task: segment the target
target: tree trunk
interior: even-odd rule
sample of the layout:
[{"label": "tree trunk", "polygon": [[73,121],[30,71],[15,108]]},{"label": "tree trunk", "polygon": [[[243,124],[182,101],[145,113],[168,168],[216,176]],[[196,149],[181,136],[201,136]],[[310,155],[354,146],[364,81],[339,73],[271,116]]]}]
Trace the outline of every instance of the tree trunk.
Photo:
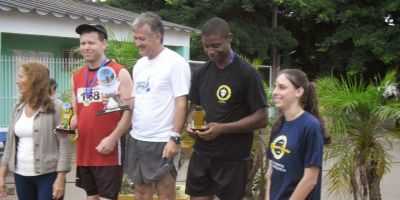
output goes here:
[{"label": "tree trunk", "polygon": [[352,175],[350,175],[351,192],[354,200],[359,200],[360,198],[360,188],[359,184],[360,180],[359,181],[360,171],[358,167],[355,167]]},{"label": "tree trunk", "polygon": [[366,173],[366,169],[365,164],[360,167],[361,168],[360,173],[360,182],[361,186],[360,195],[361,199],[367,200],[368,198],[369,200],[369,192],[368,181]]},{"label": "tree trunk", "polygon": [[251,167],[247,180],[245,191],[245,198],[248,199],[252,199],[253,195],[252,188],[253,184],[253,180],[254,180],[256,176],[256,172],[257,172],[259,168],[261,163],[259,161],[259,154],[257,149],[254,154],[253,152],[252,155]]},{"label": "tree trunk", "polygon": [[[264,160],[266,148],[265,149],[265,144],[260,134],[262,134],[260,130],[257,134],[256,132],[254,139],[258,141],[254,144],[257,146],[254,146],[255,150],[252,154],[253,160],[252,158],[251,170],[250,170],[246,185],[245,192],[245,199],[254,199],[253,193],[252,188],[253,190],[253,184],[255,179],[260,178],[260,183],[256,189],[257,195],[259,196],[255,199],[265,199],[265,194],[266,186],[264,182],[265,171],[264,169],[265,164]],[[258,172],[260,171],[259,177],[257,177],[257,172]]]},{"label": "tree trunk", "polygon": [[367,173],[368,184],[368,188],[369,192],[370,200],[381,200],[382,198],[381,199],[380,183],[382,176],[376,173],[377,161],[373,160],[372,160],[370,164],[370,166],[368,166]]},{"label": "tree trunk", "polygon": [[360,151],[358,155],[358,166],[360,174],[360,182],[361,190],[359,191],[360,197],[361,199],[365,200],[369,199],[368,181],[367,174],[366,158],[370,156],[367,156],[367,149],[363,148],[365,149],[360,149]]}]

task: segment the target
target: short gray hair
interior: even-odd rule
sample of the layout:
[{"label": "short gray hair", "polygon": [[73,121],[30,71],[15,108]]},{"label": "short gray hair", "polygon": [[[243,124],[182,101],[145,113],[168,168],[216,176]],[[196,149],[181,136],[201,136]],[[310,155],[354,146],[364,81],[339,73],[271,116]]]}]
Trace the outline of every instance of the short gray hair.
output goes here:
[{"label": "short gray hair", "polygon": [[150,29],[150,30],[153,34],[160,33],[161,35],[161,41],[159,42],[163,43],[164,31],[164,26],[160,16],[157,15],[151,12],[144,12],[137,18],[135,20],[132,25],[132,29],[134,30],[145,25],[145,24],[149,25]]}]

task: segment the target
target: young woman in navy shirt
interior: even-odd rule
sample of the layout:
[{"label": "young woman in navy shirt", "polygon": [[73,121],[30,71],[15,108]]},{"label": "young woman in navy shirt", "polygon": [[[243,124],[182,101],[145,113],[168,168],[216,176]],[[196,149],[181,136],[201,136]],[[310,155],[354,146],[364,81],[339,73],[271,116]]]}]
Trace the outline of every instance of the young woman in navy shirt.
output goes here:
[{"label": "young woman in navy shirt", "polygon": [[275,107],[280,110],[282,114],[273,125],[267,156],[269,160],[269,168],[267,174],[269,183],[267,189],[268,195],[267,199],[273,200],[290,199],[298,199],[319,200],[321,197],[321,177],[324,137],[325,130],[319,113],[316,94],[314,86],[310,83],[305,73],[296,69],[288,69],[280,72],[275,82],[275,88],[273,91],[273,95],[275,102]]}]

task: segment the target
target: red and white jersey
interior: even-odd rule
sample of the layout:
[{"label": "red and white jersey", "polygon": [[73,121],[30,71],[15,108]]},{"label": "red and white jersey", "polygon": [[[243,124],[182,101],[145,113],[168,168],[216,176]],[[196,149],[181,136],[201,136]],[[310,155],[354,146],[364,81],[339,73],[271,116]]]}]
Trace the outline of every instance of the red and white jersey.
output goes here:
[{"label": "red and white jersey", "polygon": [[[100,143],[102,139],[110,135],[117,125],[122,116],[121,112],[110,113],[103,115],[96,115],[96,112],[105,108],[101,98],[101,92],[97,87],[97,80],[95,80],[92,89],[91,84],[94,77],[95,79],[98,68],[94,70],[88,70],[88,66],[82,68],[73,74],[73,78],[74,86],[73,91],[76,97],[77,107],[77,111],[78,127],[78,136],[76,152],[76,162],[77,166],[102,166],[121,165],[121,146],[119,141],[112,153],[105,155],[101,154],[96,150],[96,146]],[[123,67],[116,62],[110,61],[105,65],[114,69],[117,76]]]}]

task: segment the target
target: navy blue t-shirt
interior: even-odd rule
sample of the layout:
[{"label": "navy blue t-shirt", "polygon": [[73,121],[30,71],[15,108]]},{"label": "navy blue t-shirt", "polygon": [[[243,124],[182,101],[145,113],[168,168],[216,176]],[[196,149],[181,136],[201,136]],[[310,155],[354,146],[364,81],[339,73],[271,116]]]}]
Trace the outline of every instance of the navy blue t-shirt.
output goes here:
[{"label": "navy blue t-shirt", "polygon": [[323,147],[323,138],[322,127],[318,119],[308,112],[305,112],[293,121],[285,121],[281,131],[276,135],[271,138],[269,145],[269,150],[266,156],[271,160],[272,170],[270,192],[270,200],[276,200],[289,199],[303,176],[304,172],[304,168],[316,167],[320,168],[317,184],[308,196],[306,200],[319,200],[321,197],[321,179],[322,169]]}]

